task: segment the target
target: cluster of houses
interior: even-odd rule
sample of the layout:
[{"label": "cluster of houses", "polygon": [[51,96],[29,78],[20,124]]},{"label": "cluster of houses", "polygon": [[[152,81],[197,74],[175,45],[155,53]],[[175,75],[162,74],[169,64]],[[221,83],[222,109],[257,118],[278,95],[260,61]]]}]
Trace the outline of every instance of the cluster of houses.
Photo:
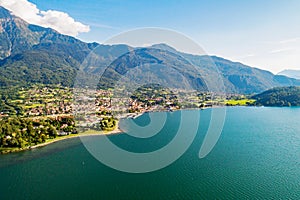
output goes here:
[{"label": "cluster of houses", "polygon": [[46,103],[42,106],[38,106],[33,108],[26,109],[24,115],[27,116],[39,116],[48,115],[67,114],[71,114],[72,112],[72,106],[71,102],[67,102],[61,101],[58,103]]},{"label": "cluster of houses", "polygon": [[20,97],[19,104],[23,107],[25,116],[38,116],[49,115],[64,114],[68,114],[72,113],[72,94],[71,89],[58,87],[56,88],[46,87],[32,86],[32,88],[26,89],[22,88],[20,92]]},{"label": "cluster of houses", "polygon": [[103,112],[110,112],[112,108],[112,98],[108,96],[98,96],[95,101],[96,108],[98,112],[102,113]]},{"label": "cluster of houses", "polygon": [[151,99],[151,98],[146,100],[148,101],[145,102],[139,101],[136,99],[130,99],[129,102],[128,112],[133,113],[137,112],[140,113],[152,111],[166,110],[170,111],[179,109],[179,106],[176,105],[174,101],[170,100],[166,100],[161,97],[156,97],[158,98]]},{"label": "cluster of houses", "polygon": [[[83,125],[96,125],[103,116],[110,116],[114,113],[139,113],[162,110],[169,111],[180,109],[179,105],[191,105],[199,108],[210,107],[219,104],[220,102],[211,100],[215,98],[213,94],[208,92],[198,93],[194,91],[191,92],[176,90],[174,94],[169,91],[161,91],[157,90],[155,94],[152,90],[139,91],[143,98],[142,100],[137,97],[116,97],[112,90],[97,90],[96,95],[94,90],[83,89],[77,92],[80,94],[75,103],[73,100],[73,94],[70,88],[58,88],[36,87],[28,90],[21,91],[20,96],[24,96],[20,100],[20,105],[24,107],[24,116],[45,116],[65,114],[73,114],[73,112],[81,114],[84,116]],[[232,99],[241,97],[235,94],[227,94],[227,96],[221,95],[216,95],[221,99]],[[0,113],[0,119],[8,115],[6,113]],[[152,94],[152,96],[147,96],[147,94]]]}]

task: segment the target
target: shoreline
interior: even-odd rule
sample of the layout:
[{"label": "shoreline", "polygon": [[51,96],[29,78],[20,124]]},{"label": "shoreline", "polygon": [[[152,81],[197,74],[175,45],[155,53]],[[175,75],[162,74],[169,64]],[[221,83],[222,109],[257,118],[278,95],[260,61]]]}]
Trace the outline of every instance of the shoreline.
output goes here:
[{"label": "shoreline", "polygon": [[[93,131],[96,133],[85,133],[85,132],[77,134],[73,134],[66,136],[62,136],[62,138],[59,138],[59,137],[43,143],[29,147],[27,148],[30,149],[34,149],[45,146],[52,144],[56,142],[57,142],[69,139],[83,137],[96,136],[100,136],[111,135],[124,133],[119,129],[117,129],[115,130],[106,132],[104,131]],[[89,130],[92,131],[94,130]]]},{"label": "shoreline", "polygon": [[[91,130],[77,134],[72,134],[65,136],[59,136],[55,138],[40,144],[23,148],[7,148],[7,150],[5,150],[5,148],[1,150],[0,155],[1,155],[20,152],[30,150],[37,149],[41,147],[47,146],[51,144],[65,140],[76,138],[94,136],[106,136],[111,135],[124,133],[119,127],[114,130],[110,131],[103,131]],[[91,132],[93,133],[88,133]]]},{"label": "shoreline", "polygon": [[[80,133],[76,134],[72,134],[65,136],[59,136],[55,138],[40,144],[23,148],[7,148],[7,150],[1,148],[0,155],[20,152],[35,149],[42,147],[61,141],[69,139],[81,137],[96,136],[105,136],[124,133],[125,132],[121,130],[119,126],[114,130],[110,131],[104,131],[90,130]],[[133,113],[126,116],[123,116],[119,119],[135,119],[141,116],[145,113],[147,113],[148,112],[145,112],[141,113]],[[173,112],[179,111],[182,110],[203,110],[211,108],[224,107],[222,106],[217,106],[213,107],[210,107],[202,109],[198,108],[190,108],[180,109],[172,111]],[[171,111],[159,110],[157,111],[149,111],[152,112],[169,112]]]}]

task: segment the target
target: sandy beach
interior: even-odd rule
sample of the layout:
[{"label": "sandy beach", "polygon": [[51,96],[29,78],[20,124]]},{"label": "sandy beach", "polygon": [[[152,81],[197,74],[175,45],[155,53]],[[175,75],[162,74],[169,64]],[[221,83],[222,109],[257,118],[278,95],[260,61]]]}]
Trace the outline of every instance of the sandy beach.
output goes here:
[{"label": "sandy beach", "polygon": [[50,140],[43,143],[32,146],[27,147],[23,148],[17,148],[5,150],[2,150],[1,154],[5,154],[17,152],[29,150],[38,148],[46,146],[60,141],[69,139],[74,138],[82,137],[95,136],[105,136],[110,135],[123,133],[124,132],[120,129],[118,128],[112,131],[101,131],[91,130],[81,133],[77,134],[73,134],[65,136],[58,136],[57,138],[53,139]]}]

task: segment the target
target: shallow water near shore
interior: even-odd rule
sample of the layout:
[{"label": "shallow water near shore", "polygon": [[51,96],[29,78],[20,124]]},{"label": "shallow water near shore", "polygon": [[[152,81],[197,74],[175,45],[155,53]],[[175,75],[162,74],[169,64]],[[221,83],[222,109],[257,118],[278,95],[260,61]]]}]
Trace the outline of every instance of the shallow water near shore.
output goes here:
[{"label": "shallow water near shore", "polygon": [[[210,154],[203,159],[199,159],[198,154],[208,127],[211,114],[211,110],[194,110],[188,112],[201,112],[201,118],[197,135],[193,143],[184,155],[170,166],[154,172],[142,174],[133,174],[117,171],[106,166],[94,158],[85,148],[79,138],[75,138],[57,142],[53,144],[33,150],[4,155],[0,155],[0,199],[7,199],[247,199],[251,198],[262,199],[300,199],[300,108],[231,107],[227,109],[227,114],[223,132],[217,144]],[[180,119],[180,112],[167,113],[168,119],[164,128],[160,133],[148,139],[133,138],[125,134],[112,135],[108,136],[113,143],[126,150],[140,153],[153,151],[166,145],[174,138]],[[142,125],[149,123],[149,116],[145,114],[135,120],[137,124]],[[95,143],[100,136],[90,136],[88,142]]]}]

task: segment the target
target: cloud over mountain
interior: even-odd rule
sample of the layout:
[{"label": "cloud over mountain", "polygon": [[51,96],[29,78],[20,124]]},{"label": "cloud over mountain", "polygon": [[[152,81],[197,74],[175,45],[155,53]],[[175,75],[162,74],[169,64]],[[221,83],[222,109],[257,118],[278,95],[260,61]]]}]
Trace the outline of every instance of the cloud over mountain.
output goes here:
[{"label": "cloud over mountain", "polygon": [[11,11],[15,15],[23,19],[29,23],[39,25],[39,26],[52,28],[63,34],[72,36],[76,36],[82,32],[89,32],[90,28],[88,26],[76,21],[66,13],[58,11],[52,10],[43,11],[38,9],[36,5],[26,0],[0,0],[0,5]]}]

